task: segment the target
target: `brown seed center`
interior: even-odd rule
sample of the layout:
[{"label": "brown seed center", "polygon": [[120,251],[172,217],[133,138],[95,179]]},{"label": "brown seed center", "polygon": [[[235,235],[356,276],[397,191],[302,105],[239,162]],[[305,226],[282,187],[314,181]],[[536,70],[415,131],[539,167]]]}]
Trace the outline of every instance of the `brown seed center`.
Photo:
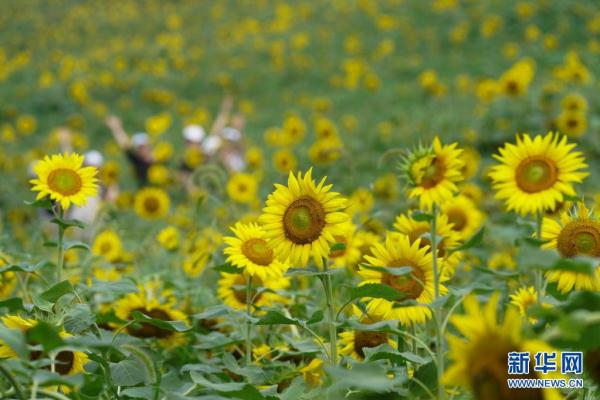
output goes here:
[{"label": "brown seed center", "polygon": [[316,200],[309,196],[302,196],[291,203],[285,211],[283,219],[283,226],[286,238],[296,244],[306,244],[311,243],[320,237],[322,231],[325,226],[325,212],[321,204]]},{"label": "brown seed center", "polygon": [[566,224],[562,229],[557,239],[557,247],[560,254],[564,257],[570,258],[579,255],[586,255],[596,257],[600,257],[600,223],[596,221],[582,220],[575,220]]},{"label": "brown seed center", "polygon": [[532,156],[522,161],[517,167],[515,175],[517,186],[522,190],[528,193],[536,193],[550,188],[555,184],[558,179],[558,169],[555,162],[543,156]]},{"label": "brown seed center", "polygon": [[386,267],[411,267],[412,269],[411,273],[409,274],[398,276],[388,273],[384,273],[382,277],[382,283],[392,287],[398,291],[405,294],[406,298],[415,300],[421,295],[424,289],[425,279],[425,274],[423,270],[415,265],[413,261],[406,259],[400,259],[398,260],[394,260]]},{"label": "brown seed center", "polygon": [[365,358],[364,348],[373,348],[388,342],[388,335],[382,332],[364,331],[356,331],[354,335],[354,350],[361,358]]},{"label": "brown seed center", "polygon": [[273,250],[269,248],[266,241],[262,239],[257,238],[253,238],[246,241],[242,244],[242,251],[245,256],[251,261],[256,264],[264,266],[268,266],[272,263],[274,256]]},{"label": "brown seed center", "polygon": [[70,169],[55,169],[48,175],[47,182],[49,187],[52,191],[57,192],[64,196],[69,196],[77,194],[82,189],[82,181],[80,176],[74,171]]}]

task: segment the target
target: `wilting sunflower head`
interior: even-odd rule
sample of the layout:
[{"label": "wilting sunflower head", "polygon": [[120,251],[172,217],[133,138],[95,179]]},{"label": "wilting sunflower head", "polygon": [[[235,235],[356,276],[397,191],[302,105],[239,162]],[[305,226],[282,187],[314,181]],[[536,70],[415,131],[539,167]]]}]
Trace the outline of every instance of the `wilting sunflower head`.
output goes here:
[{"label": "wilting sunflower head", "polygon": [[158,219],[162,218],[168,214],[170,205],[170,198],[166,192],[158,188],[147,187],[142,189],[136,193],[134,201],[134,208],[136,212],[141,218],[148,219]]},{"label": "wilting sunflower head", "polygon": [[508,210],[513,210],[523,215],[554,209],[556,203],[564,200],[564,196],[576,194],[572,184],[581,182],[589,174],[583,171],[587,166],[581,153],[573,150],[576,145],[567,143],[567,138],[551,132],[544,136],[538,135],[532,139],[528,134],[518,135],[516,144],[506,143],[504,147],[499,150],[500,155],[493,155],[501,163],[493,167],[489,175],[493,182],[493,186],[496,191],[496,198],[506,201]]},{"label": "wilting sunflower head", "polygon": [[[509,389],[507,385],[508,373],[508,352],[528,352],[534,353],[554,350],[541,341],[525,341],[521,336],[521,320],[515,307],[508,309],[502,322],[498,321],[497,315],[499,295],[495,293],[485,306],[481,308],[475,295],[469,295],[464,302],[465,314],[452,316],[450,322],[461,335],[448,335],[449,353],[451,364],[444,374],[443,382],[448,386],[468,388],[477,400],[545,400],[556,399],[558,392],[553,389]],[[532,358],[528,374],[519,377],[534,379],[542,377],[535,372]],[[557,378],[556,374],[550,373],[548,377]]]},{"label": "wilting sunflower head", "polygon": [[301,172],[296,176],[290,173],[287,186],[276,184],[276,190],[270,194],[266,202],[266,206],[259,220],[263,225],[265,236],[271,243],[275,252],[280,255],[281,260],[289,258],[290,264],[294,265],[307,266],[310,256],[318,266],[323,266],[323,258],[329,255],[331,245],[335,243],[335,235],[344,235],[343,224],[349,220],[348,215],[342,211],[346,206],[346,200],[335,192],[330,192],[332,185],[325,185],[325,177],[317,185],[312,178],[312,168],[303,176]]},{"label": "wilting sunflower head", "polygon": [[83,167],[84,156],[74,153],[70,154],[66,153],[64,154],[47,156],[35,164],[34,168],[37,178],[30,181],[33,186],[32,191],[39,192],[36,199],[38,200],[48,196],[59,203],[64,210],[68,209],[72,203],[77,206],[81,206],[87,204],[87,198],[96,195],[98,189],[96,176],[98,172],[97,168],[93,167]]},{"label": "wilting sunflower head", "polygon": [[[544,218],[542,224],[542,238],[545,242],[543,248],[557,250],[562,257],[569,258],[580,256],[600,257],[600,219],[587,209],[584,203],[579,203],[576,209],[571,212],[566,211],[561,214],[559,221],[549,218]],[[598,266],[593,275],[567,270],[557,270],[549,271],[546,275],[549,282],[557,282],[559,291],[566,293],[574,288],[578,290],[600,290],[600,266]]]},{"label": "wilting sunflower head", "polygon": [[226,237],[224,240],[228,246],[223,252],[228,256],[227,261],[238,268],[242,268],[248,274],[252,276],[257,276],[263,281],[273,278],[281,278],[289,266],[285,263],[281,262],[276,256],[276,254],[267,240],[264,230],[257,223],[251,223],[245,224],[238,221],[231,229],[234,233],[236,237]]},{"label": "wilting sunflower head", "polygon": [[439,204],[451,197],[458,190],[455,183],[464,179],[462,172],[464,161],[460,158],[462,150],[457,148],[457,142],[450,145],[443,145],[437,136],[430,147],[419,146],[403,159],[400,169],[409,186],[409,197],[414,198],[419,198],[421,209],[428,210],[435,204]]}]

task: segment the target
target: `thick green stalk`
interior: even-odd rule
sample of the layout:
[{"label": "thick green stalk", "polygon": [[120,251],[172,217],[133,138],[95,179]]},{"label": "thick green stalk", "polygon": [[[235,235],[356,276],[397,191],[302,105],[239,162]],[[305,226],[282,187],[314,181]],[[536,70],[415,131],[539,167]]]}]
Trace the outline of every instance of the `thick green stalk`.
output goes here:
[{"label": "thick green stalk", "polygon": [[332,365],[337,365],[337,332],[335,324],[335,310],[333,300],[333,293],[331,275],[328,268],[328,260],[324,258],[324,270],[325,274],[322,278],[322,280],[325,292],[328,310],[328,318],[330,341],[330,353],[331,357],[330,360]]},{"label": "thick green stalk", "polygon": [[57,279],[56,283],[61,282],[63,273],[64,263],[64,238],[65,228],[62,224],[62,220],[64,217],[64,211],[59,204],[59,219],[61,220],[59,224],[57,224],[58,228],[58,240],[57,244],[58,248],[57,265]]},{"label": "thick green stalk", "polygon": [[437,370],[438,392],[438,399],[443,400],[445,397],[445,392],[442,380],[444,373],[444,348],[442,326],[443,317],[442,314],[442,308],[438,300],[440,296],[440,292],[439,288],[440,282],[440,274],[437,255],[438,257],[437,222],[437,205],[434,204],[432,208],[431,235],[431,244],[432,262],[434,278],[434,308],[433,317],[436,329],[436,350]]},{"label": "thick green stalk", "polygon": [[[544,282],[543,271],[539,268],[534,271],[534,275],[535,281],[534,279],[535,288],[537,295],[537,303],[540,304],[544,295]],[[544,213],[543,211],[538,211],[536,218],[536,237],[538,240],[542,240],[542,224]]]},{"label": "thick green stalk", "polygon": [[247,277],[246,294],[246,307],[247,319],[246,323],[245,352],[246,365],[250,366],[252,362],[252,323],[251,319],[252,315],[252,285],[252,278],[249,274]]}]

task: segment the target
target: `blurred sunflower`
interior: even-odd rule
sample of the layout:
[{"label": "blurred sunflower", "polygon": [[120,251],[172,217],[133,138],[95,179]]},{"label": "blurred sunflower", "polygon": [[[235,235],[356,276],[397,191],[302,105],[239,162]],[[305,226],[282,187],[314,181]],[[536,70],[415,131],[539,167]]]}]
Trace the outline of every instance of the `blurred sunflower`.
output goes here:
[{"label": "blurred sunflower", "polygon": [[204,270],[207,264],[210,259],[210,253],[201,250],[197,250],[185,256],[182,267],[185,274],[192,278],[198,277]]},{"label": "blurred sunflower", "polygon": [[258,183],[257,179],[254,175],[246,173],[236,173],[229,178],[226,187],[227,193],[230,198],[236,202],[248,204],[257,200]]},{"label": "blurred sunflower", "polygon": [[[528,318],[528,311],[529,306],[537,304],[537,292],[533,286],[519,288],[516,292],[515,292],[509,296],[511,304],[517,307],[522,318]],[[532,323],[536,322],[536,318],[529,317],[529,321]]]},{"label": "blurred sunflower", "polygon": [[115,262],[120,259],[123,249],[121,240],[117,233],[112,230],[105,230],[96,236],[92,245],[92,255],[102,257],[109,262]]},{"label": "blurred sunflower", "polygon": [[[556,249],[562,257],[569,258],[580,256],[600,257],[600,219],[583,204],[579,203],[575,211],[571,213],[566,211],[561,214],[559,222],[549,218],[544,218],[542,224],[542,239],[546,241],[541,247],[547,249]],[[567,270],[554,270],[546,272],[546,277],[549,282],[556,282],[559,292],[566,293],[572,290],[587,290],[600,291],[600,265],[598,265],[593,276],[584,273]]]},{"label": "blurred sunflower", "polygon": [[[17,278],[14,272],[10,271],[5,271],[0,274],[0,299],[4,299],[11,295],[15,287],[17,282]],[[3,267],[10,263],[10,259],[0,251],[0,267]]]},{"label": "blurred sunflower", "polygon": [[457,148],[457,142],[450,145],[442,145],[438,137],[436,136],[431,147],[418,147],[403,159],[401,166],[401,173],[409,183],[409,198],[419,198],[421,210],[430,210],[434,204],[439,204],[451,197],[458,190],[456,183],[464,179],[462,173],[463,163],[461,157],[462,150]]},{"label": "blurred sunflower", "polygon": [[56,201],[66,210],[72,205],[81,206],[87,204],[87,198],[96,195],[98,188],[96,175],[98,171],[95,167],[83,167],[84,156],[74,153],[71,154],[65,153],[60,155],[47,156],[35,164],[34,168],[37,178],[30,181],[33,186],[32,190],[39,192],[36,201],[47,196]]},{"label": "blurred sunflower", "polygon": [[325,185],[326,176],[316,185],[311,175],[313,169],[309,169],[303,177],[300,171],[296,177],[290,171],[287,187],[279,184],[275,184],[276,190],[268,196],[260,221],[263,225],[267,238],[271,240],[275,251],[283,259],[289,258],[289,262],[293,265],[307,266],[310,256],[319,267],[323,267],[323,258],[328,256],[330,252],[330,247],[335,241],[334,235],[344,235],[343,224],[349,220],[348,214],[338,211],[346,206],[346,200],[335,192],[330,192],[332,185]]},{"label": "blurred sunflower", "polygon": [[452,225],[452,229],[459,234],[461,240],[468,240],[481,226],[484,220],[485,216],[477,207],[472,200],[467,197],[462,195],[458,195],[442,204],[440,209],[442,213],[446,215],[448,219],[448,223]]},{"label": "blurred sunflower", "polygon": [[566,111],[561,112],[557,119],[556,124],[558,131],[572,138],[577,138],[583,135],[586,131],[588,126],[587,121],[586,115],[584,112],[580,111],[564,110]]},{"label": "blurred sunflower", "polygon": [[566,137],[551,132],[544,136],[538,135],[532,140],[528,133],[517,137],[517,144],[506,143],[504,147],[499,150],[500,155],[493,155],[501,164],[493,167],[489,175],[493,181],[493,187],[497,191],[496,198],[505,200],[508,210],[514,210],[522,215],[539,212],[554,208],[557,202],[563,201],[565,195],[576,195],[572,183],[580,183],[589,173],[580,171],[587,167],[581,152],[573,151],[575,144],[568,144]]},{"label": "blurred sunflower", "polygon": [[[85,353],[78,351],[62,350],[53,356],[55,361],[54,370],[61,375],[73,375],[85,372],[84,365],[89,361],[88,357]],[[10,329],[19,330],[24,336],[29,329],[35,327],[39,321],[32,319],[25,319],[15,315],[6,315],[0,318],[5,327]],[[16,352],[6,343],[0,340],[0,359],[14,358],[18,357]],[[30,361],[38,360],[42,356],[42,352],[37,350],[29,353]],[[58,331],[60,338],[67,338],[72,336],[63,330]],[[45,367],[50,369],[50,366]]]},{"label": "blurred sunflower", "polygon": [[161,246],[167,250],[172,251],[176,250],[179,246],[180,242],[180,237],[179,232],[176,227],[172,226],[168,226],[163,229],[157,234],[156,239]]},{"label": "blurred sunflower", "polygon": [[[238,310],[246,310],[246,289],[247,279],[244,273],[236,274],[222,273],[218,283],[217,296],[222,300],[224,304]],[[290,286],[290,282],[288,278],[272,278],[267,281],[264,281],[256,275],[252,277],[252,286],[251,297],[253,300],[252,304],[256,307],[263,307],[287,302],[285,297],[273,291],[285,289]],[[263,290],[268,288],[268,291]]]},{"label": "blurred sunflower", "polygon": [[[436,229],[438,237],[437,255],[441,262],[441,273],[450,276],[462,258],[462,253],[458,251],[453,252],[449,255],[449,250],[458,247],[462,239],[460,233],[455,230],[449,220],[448,214],[439,214],[437,218]],[[408,236],[411,244],[418,240],[421,248],[427,248],[427,252],[430,252],[431,242],[431,224],[427,221],[417,221],[408,214],[401,214],[396,217],[393,226],[395,230],[391,234],[398,232],[402,235]]]},{"label": "blurred sunflower", "polygon": [[166,192],[158,188],[147,187],[140,190],[135,194],[134,203],[134,209],[138,216],[145,219],[158,219],[162,218],[168,214],[170,205],[170,198]]},{"label": "blurred sunflower", "polygon": [[[495,293],[482,310],[475,295],[470,295],[464,301],[465,315],[453,315],[450,320],[453,325],[465,338],[448,334],[449,353],[448,358],[452,361],[444,376],[443,381],[447,386],[468,388],[477,400],[528,400],[532,399],[547,400],[562,400],[559,390],[553,388],[541,389],[509,389],[506,383],[508,378],[508,353],[513,352],[528,352],[532,354],[555,351],[546,343],[539,341],[525,341],[521,335],[521,319],[516,309],[510,307],[506,312],[502,324],[497,319],[499,294]],[[529,379],[544,378],[562,378],[560,374],[551,371],[542,376],[535,371],[532,357],[528,374],[520,377]],[[556,367],[560,371],[559,359]]]},{"label": "blurred sunflower", "polygon": [[[366,268],[361,266],[358,272],[362,279],[361,285],[372,283],[386,284],[405,295],[397,301],[391,301],[384,299],[368,299],[367,310],[370,315],[375,318],[399,320],[402,325],[422,324],[433,315],[428,305],[433,301],[434,293],[434,283],[432,267],[432,257],[427,246],[421,247],[420,238],[411,243],[409,236],[397,234],[388,234],[384,245],[377,243],[372,249],[373,256],[364,256],[371,267],[383,267],[387,268],[408,267],[412,268],[410,274],[397,276],[384,270],[379,271],[375,268]],[[402,300],[413,300],[421,304],[415,305],[402,306]],[[445,294],[446,288],[440,284],[440,292]]]},{"label": "blurred sunflower", "polygon": [[344,235],[334,235],[335,242],[343,244],[345,248],[336,250],[330,252],[329,256],[333,267],[355,267],[360,262],[361,256],[361,252],[359,247],[360,242],[355,239],[356,226],[350,222],[344,224]]},{"label": "blurred sunflower", "polygon": [[294,154],[291,150],[285,149],[280,149],[274,153],[272,161],[275,168],[278,172],[287,174],[291,171],[296,169],[297,165],[297,160]]},{"label": "blurred sunflower", "polygon": [[289,265],[278,260],[273,250],[268,242],[264,231],[258,224],[252,223],[245,224],[238,221],[231,229],[234,233],[236,237],[225,237],[224,240],[228,246],[223,252],[228,256],[227,261],[238,268],[242,268],[245,272],[251,276],[256,276],[263,281],[281,278]]}]

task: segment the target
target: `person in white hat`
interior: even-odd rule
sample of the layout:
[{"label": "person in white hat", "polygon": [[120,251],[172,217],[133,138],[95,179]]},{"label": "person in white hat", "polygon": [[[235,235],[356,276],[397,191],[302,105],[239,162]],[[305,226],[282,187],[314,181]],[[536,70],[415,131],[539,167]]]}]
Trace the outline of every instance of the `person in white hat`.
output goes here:
[{"label": "person in white hat", "polygon": [[122,149],[134,168],[135,174],[139,185],[142,186],[146,185],[148,181],[148,169],[155,163],[149,141],[149,136],[143,132],[136,133],[130,138],[123,128],[120,118],[110,115],[105,121],[120,148]]}]

